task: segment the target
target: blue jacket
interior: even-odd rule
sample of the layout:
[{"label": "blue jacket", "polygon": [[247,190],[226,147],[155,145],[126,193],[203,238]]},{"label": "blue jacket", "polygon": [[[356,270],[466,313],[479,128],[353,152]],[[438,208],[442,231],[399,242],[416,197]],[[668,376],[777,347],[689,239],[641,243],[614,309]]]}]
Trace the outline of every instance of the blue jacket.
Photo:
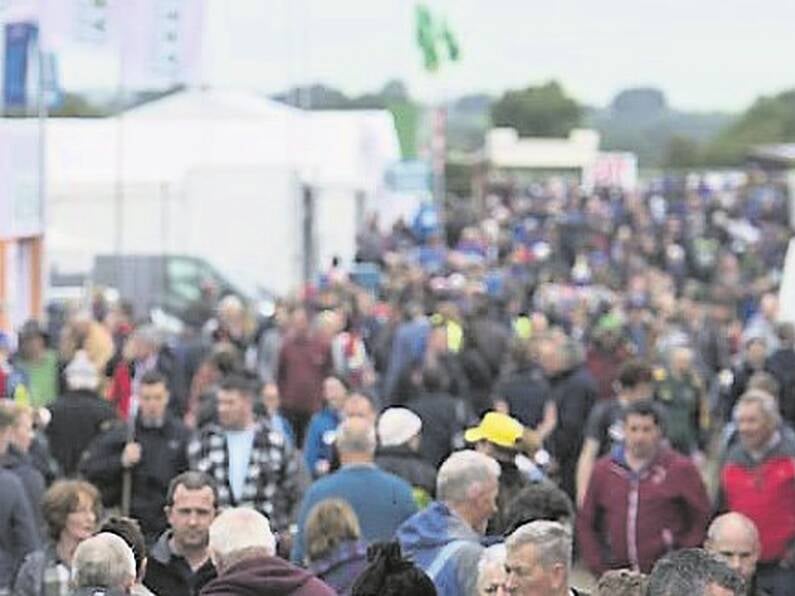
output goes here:
[{"label": "blue jacket", "polygon": [[304,455],[307,468],[313,477],[321,476],[317,470],[318,463],[324,460],[330,464],[333,456],[332,448],[334,433],[341,420],[340,414],[328,407],[326,407],[312,416],[309,424],[304,447]]},{"label": "blue jacket", "polygon": [[313,507],[324,500],[337,498],[346,501],[356,513],[362,533],[362,539],[370,543],[378,541],[387,541],[393,538],[398,527],[417,511],[410,485],[398,477],[380,470],[373,465],[349,465],[316,481],[307,491],[299,509],[297,534],[294,541],[291,556],[291,561],[303,564],[305,547],[303,534],[308,516]]},{"label": "blue jacket", "polygon": [[421,361],[426,350],[427,340],[430,330],[430,322],[425,318],[420,318],[411,321],[405,322],[398,326],[392,344],[387,369],[384,380],[384,396],[389,400],[396,388],[402,374],[412,365]]},{"label": "blue jacket", "polygon": [[400,526],[396,534],[404,555],[426,572],[435,584],[439,596],[473,596],[477,594],[477,565],[484,548],[481,544],[481,536],[447,507],[444,503],[434,502],[426,509],[417,513]]}]

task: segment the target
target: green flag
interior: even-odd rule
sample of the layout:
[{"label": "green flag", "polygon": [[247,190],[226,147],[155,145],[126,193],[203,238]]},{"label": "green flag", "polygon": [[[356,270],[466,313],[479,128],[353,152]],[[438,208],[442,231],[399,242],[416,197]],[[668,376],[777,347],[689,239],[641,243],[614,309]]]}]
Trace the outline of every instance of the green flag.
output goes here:
[{"label": "green flag", "polygon": [[416,7],[416,19],[417,41],[422,52],[425,69],[431,72],[435,72],[439,66],[439,57],[436,46],[437,38],[433,18],[427,6],[419,3]]},{"label": "green flag", "polygon": [[454,62],[460,60],[460,47],[456,38],[446,21],[436,21],[426,4],[416,4],[416,30],[417,42],[422,53],[424,66],[427,71],[435,72],[440,68],[442,54],[446,54],[448,60]]},{"label": "green flag", "polygon": [[449,27],[446,21],[445,21],[441,32],[443,40],[447,50],[447,54],[450,61],[455,62],[459,60],[460,56],[460,47],[456,38]]}]

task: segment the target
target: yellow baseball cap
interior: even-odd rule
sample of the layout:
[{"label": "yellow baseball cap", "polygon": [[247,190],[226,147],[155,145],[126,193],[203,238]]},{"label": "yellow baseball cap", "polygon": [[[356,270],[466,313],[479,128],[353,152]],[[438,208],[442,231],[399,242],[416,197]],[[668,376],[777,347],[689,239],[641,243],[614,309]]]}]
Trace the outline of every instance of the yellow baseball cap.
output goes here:
[{"label": "yellow baseball cap", "polygon": [[505,414],[497,412],[488,412],[483,418],[478,426],[467,429],[464,436],[466,441],[470,443],[475,443],[479,441],[484,440],[499,446],[509,448],[514,448],[517,441],[522,438],[524,430],[523,425],[515,419]]}]

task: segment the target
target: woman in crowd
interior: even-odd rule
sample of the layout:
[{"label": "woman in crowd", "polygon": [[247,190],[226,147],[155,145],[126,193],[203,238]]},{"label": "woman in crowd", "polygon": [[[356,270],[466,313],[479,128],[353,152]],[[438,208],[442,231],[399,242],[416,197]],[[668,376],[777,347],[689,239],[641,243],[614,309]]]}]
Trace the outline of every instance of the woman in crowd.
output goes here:
[{"label": "woman in crowd", "polygon": [[74,480],[63,480],[56,482],[48,489],[43,498],[42,511],[49,535],[49,542],[44,548],[30,553],[21,566],[15,584],[13,593],[18,596],[69,596],[70,565],[75,551],[80,543],[94,534],[101,516],[101,501],[99,493],[94,486],[84,481]]},{"label": "woman in crowd", "polygon": [[348,595],[354,581],[366,565],[367,543],[361,540],[361,532],[356,514],[345,501],[337,499],[328,499],[315,506],[307,518],[306,531],[308,569],[342,595]]}]

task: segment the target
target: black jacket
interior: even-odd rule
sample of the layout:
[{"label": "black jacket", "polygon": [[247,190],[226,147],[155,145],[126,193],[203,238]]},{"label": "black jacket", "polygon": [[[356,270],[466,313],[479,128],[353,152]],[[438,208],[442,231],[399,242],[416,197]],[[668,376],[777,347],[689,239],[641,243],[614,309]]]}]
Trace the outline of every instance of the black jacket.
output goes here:
[{"label": "black jacket", "polygon": [[435,495],[436,475],[436,469],[427,462],[416,452],[404,444],[399,446],[380,447],[376,454],[375,463],[378,468],[402,478],[413,487],[422,489],[433,499]]},{"label": "black jacket", "polygon": [[468,405],[465,401],[442,393],[423,393],[409,400],[403,405],[414,412],[421,419],[423,431],[420,449],[420,454],[423,459],[434,467],[438,467],[453,451],[463,447],[463,431],[472,418]]},{"label": "black jacket", "polygon": [[171,536],[170,530],[162,535],[151,549],[149,554],[146,573],[143,584],[154,593],[160,596],[197,596],[203,587],[218,575],[210,559],[194,573],[184,558],[172,552],[169,543]]},{"label": "black jacket", "polygon": [[560,480],[558,485],[573,499],[575,495],[575,476],[577,461],[583,442],[584,428],[590,412],[596,400],[598,389],[592,376],[582,365],[553,376],[549,379],[552,395],[558,410],[557,425],[551,437],[550,445],[552,453],[559,465]]},{"label": "black jacket", "polygon": [[550,387],[541,370],[535,366],[518,371],[499,384],[495,392],[497,397],[505,400],[508,405],[510,414],[524,425],[534,429],[543,419],[546,402],[551,398]]},{"label": "black jacket", "polygon": [[25,556],[38,547],[39,541],[32,508],[29,503],[21,482],[13,473],[0,469],[0,590],[9,587]]},{"label": "black jacket", "polygon": [[78,464],[84,450],[100,434],[111,427],[116,415],[114,408],[97,394],[90,391],[81,390],[69,392],[58,398],[49,407],[52,414],[52,419],[46,430],[52,454],[58,462],[64,475],[72,478],[77,471]]},{"label": "black jacket", "polygon": [[772,354],[767,360],[764,368],[775,377],[779,384],[780,389],[779,400],[781,411],[784,418],[792,424],[795,423],[795,351],[791,348],[781,348]]},{"label": "black jacket", "polygon": [[[190,438],[190,432],[181,422],[168,415],[162,426],[157,428],[145,427],[137,418],[134,429],[134,440],[140,444],[142,449],[141,461],[132,468],[132,496],[130,506],[130,514],[138,520],[148,543],[153,542],[167,527],[164,509],[169,482],[175,476],[188,469],[187,448]],[[112,429],[98,437],[86,450],[80,465],[80,472],[100,489],[106,508],[118,505],[121,500],[122,473],[121,454],[128,439],[128,426],[123,424],[117,424]]]},{"label": "black jacket", "polygon": [[0,467],[16,475],[22,484],[36,520],[36,526],[41,532],[40,537],[44,538],[44,521],[42,516],[40,504],[46,487],[44,478],[32,461],[29,455],[19,452],[14,446],[10,446],[5,454],[0,457]]}]

